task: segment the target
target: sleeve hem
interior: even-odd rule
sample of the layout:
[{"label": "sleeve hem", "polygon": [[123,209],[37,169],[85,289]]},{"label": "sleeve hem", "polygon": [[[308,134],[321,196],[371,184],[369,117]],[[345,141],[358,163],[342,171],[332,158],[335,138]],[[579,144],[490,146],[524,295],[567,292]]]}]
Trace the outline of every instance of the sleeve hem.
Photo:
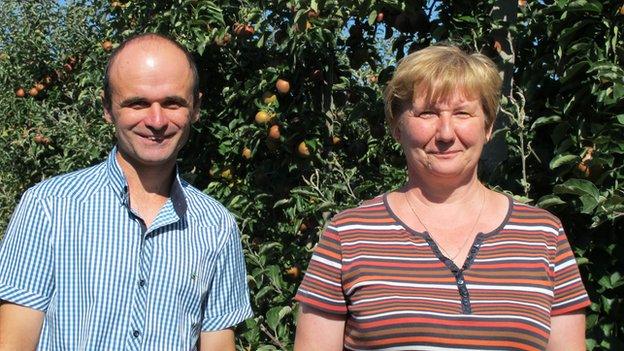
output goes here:
[{"label": "sleeve hem", "polygon": [[253,312],[251,306],[247,305],[226,314],[217,316],[210,316],[206,317],[202,325],[201,331],[206,332],[222,330],[227,328],[235,326],[240,323],[249,318],[253,317]]},{"label": "sleeve hem", "polygon": [[552,310],[551,312],[551,316],[557,316],[574,313],[575,312],[583,310],[591,305],[591,300],[587,299],[577,304],[576,304],[566,307],[558,309]]},{"label": "sleeve hem", "polygon": [[46,296],[13,286],[2,282],[0,285],[0,300],[16,304],[44,312],[46,312],[50,301],[50,299]]},{"label": "sleeve hem", "polygon": [[326,313],[338,316],[344,316],[348,313],[346,307],[342,306],[333,308],[328,305],[323,305],[318,303],[314,300],[309,299],[305,297],[300,294],[296,294],[298,295],[293,299],[300,304],[305,305],[316,310]]}]

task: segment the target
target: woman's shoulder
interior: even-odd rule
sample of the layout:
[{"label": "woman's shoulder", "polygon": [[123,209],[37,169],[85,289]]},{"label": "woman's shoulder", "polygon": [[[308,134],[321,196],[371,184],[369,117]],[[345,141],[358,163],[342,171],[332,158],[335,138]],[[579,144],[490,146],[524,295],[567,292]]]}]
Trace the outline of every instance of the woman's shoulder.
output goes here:
[{"label": "woman's shoulder", "polygon": [[385,194],[382,194],[370,199],[364,200],[357,206],[343,210],[334,215],[332,219],[332,223],[339,223],[347,221],[351,221],[361,219],[381,218],[389,216],[388,213],[385,201]]},{"label": "woman's shoulder", "polygon": [[559,229],[561,226],[561,222],[559,218],[548,210],[531,204],[528,204],[512,198],[511,201],[512,205],[511,214],[509,221],[517,225],[521,224],[535,226],[549,226]]}]

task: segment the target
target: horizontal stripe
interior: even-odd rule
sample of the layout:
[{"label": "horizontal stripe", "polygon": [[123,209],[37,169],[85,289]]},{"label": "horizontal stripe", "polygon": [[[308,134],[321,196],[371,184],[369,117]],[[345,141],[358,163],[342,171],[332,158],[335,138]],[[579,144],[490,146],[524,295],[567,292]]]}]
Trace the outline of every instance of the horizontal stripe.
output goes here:
[{"label": "horizontal stripe", "polygon": [[340,263],[326,259],[317,255],[313,255],[313,256],[311,259],[327,266],[329,266],[337,269],[341,269],[342,267],[342,265]]},{"label": "horizontal stripe", "polygon": [[345,349],[374,350],[545,350],[548,340],[551,316],[580,309],[589,304],[573,255],[558,219],[546,211],[511,201],[505,221],[495,231],[477,236],[464,269],[449,268],[450,264],[437,248],[429,246],[433,242],[426,232],[415,236],[389,207],[384,197],[378,197],[357,208],[344,211],[335,216],[321,237],[313,255],[324,259],[313,258],[295,299],[330,313],[345,315]]}]

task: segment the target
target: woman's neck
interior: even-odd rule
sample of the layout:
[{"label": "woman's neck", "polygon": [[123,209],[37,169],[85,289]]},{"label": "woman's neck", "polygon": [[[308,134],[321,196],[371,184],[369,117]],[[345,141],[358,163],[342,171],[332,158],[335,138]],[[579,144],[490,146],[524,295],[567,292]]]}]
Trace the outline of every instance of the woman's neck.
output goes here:
[{"label": "woman's neck", "polygon": [[472,176],[459,180],[452,180],[448,178],[426,179],[410,174],[408,182],[404,188],[404,192],[408,192],[424,204],[429,205],[444,204],[448,205],[458,203],[467,203],[480,196],[483,186],[477,177],[475,172]]}]

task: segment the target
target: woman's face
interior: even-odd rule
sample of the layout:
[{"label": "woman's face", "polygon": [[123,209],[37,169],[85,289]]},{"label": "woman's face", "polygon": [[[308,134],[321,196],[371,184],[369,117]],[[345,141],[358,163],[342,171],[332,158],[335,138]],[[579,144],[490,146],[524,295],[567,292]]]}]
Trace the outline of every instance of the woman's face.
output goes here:
[{"label": "woman's face", "polygon": [[480,156],[484,145],[491,135],[491,128],[485,129],[485,116],[479,98],[470,96],[460,91],[456,91],[447,98],[428,103],[423,97],[416,98],[411,106],[407,107],[399,116],[393,130],[394,137],[402,146],[407,159],[408,168],[420,177],[428,175],[436,179],[447,178],[458,180],[465,177],[470,177],[475,174]]}]

